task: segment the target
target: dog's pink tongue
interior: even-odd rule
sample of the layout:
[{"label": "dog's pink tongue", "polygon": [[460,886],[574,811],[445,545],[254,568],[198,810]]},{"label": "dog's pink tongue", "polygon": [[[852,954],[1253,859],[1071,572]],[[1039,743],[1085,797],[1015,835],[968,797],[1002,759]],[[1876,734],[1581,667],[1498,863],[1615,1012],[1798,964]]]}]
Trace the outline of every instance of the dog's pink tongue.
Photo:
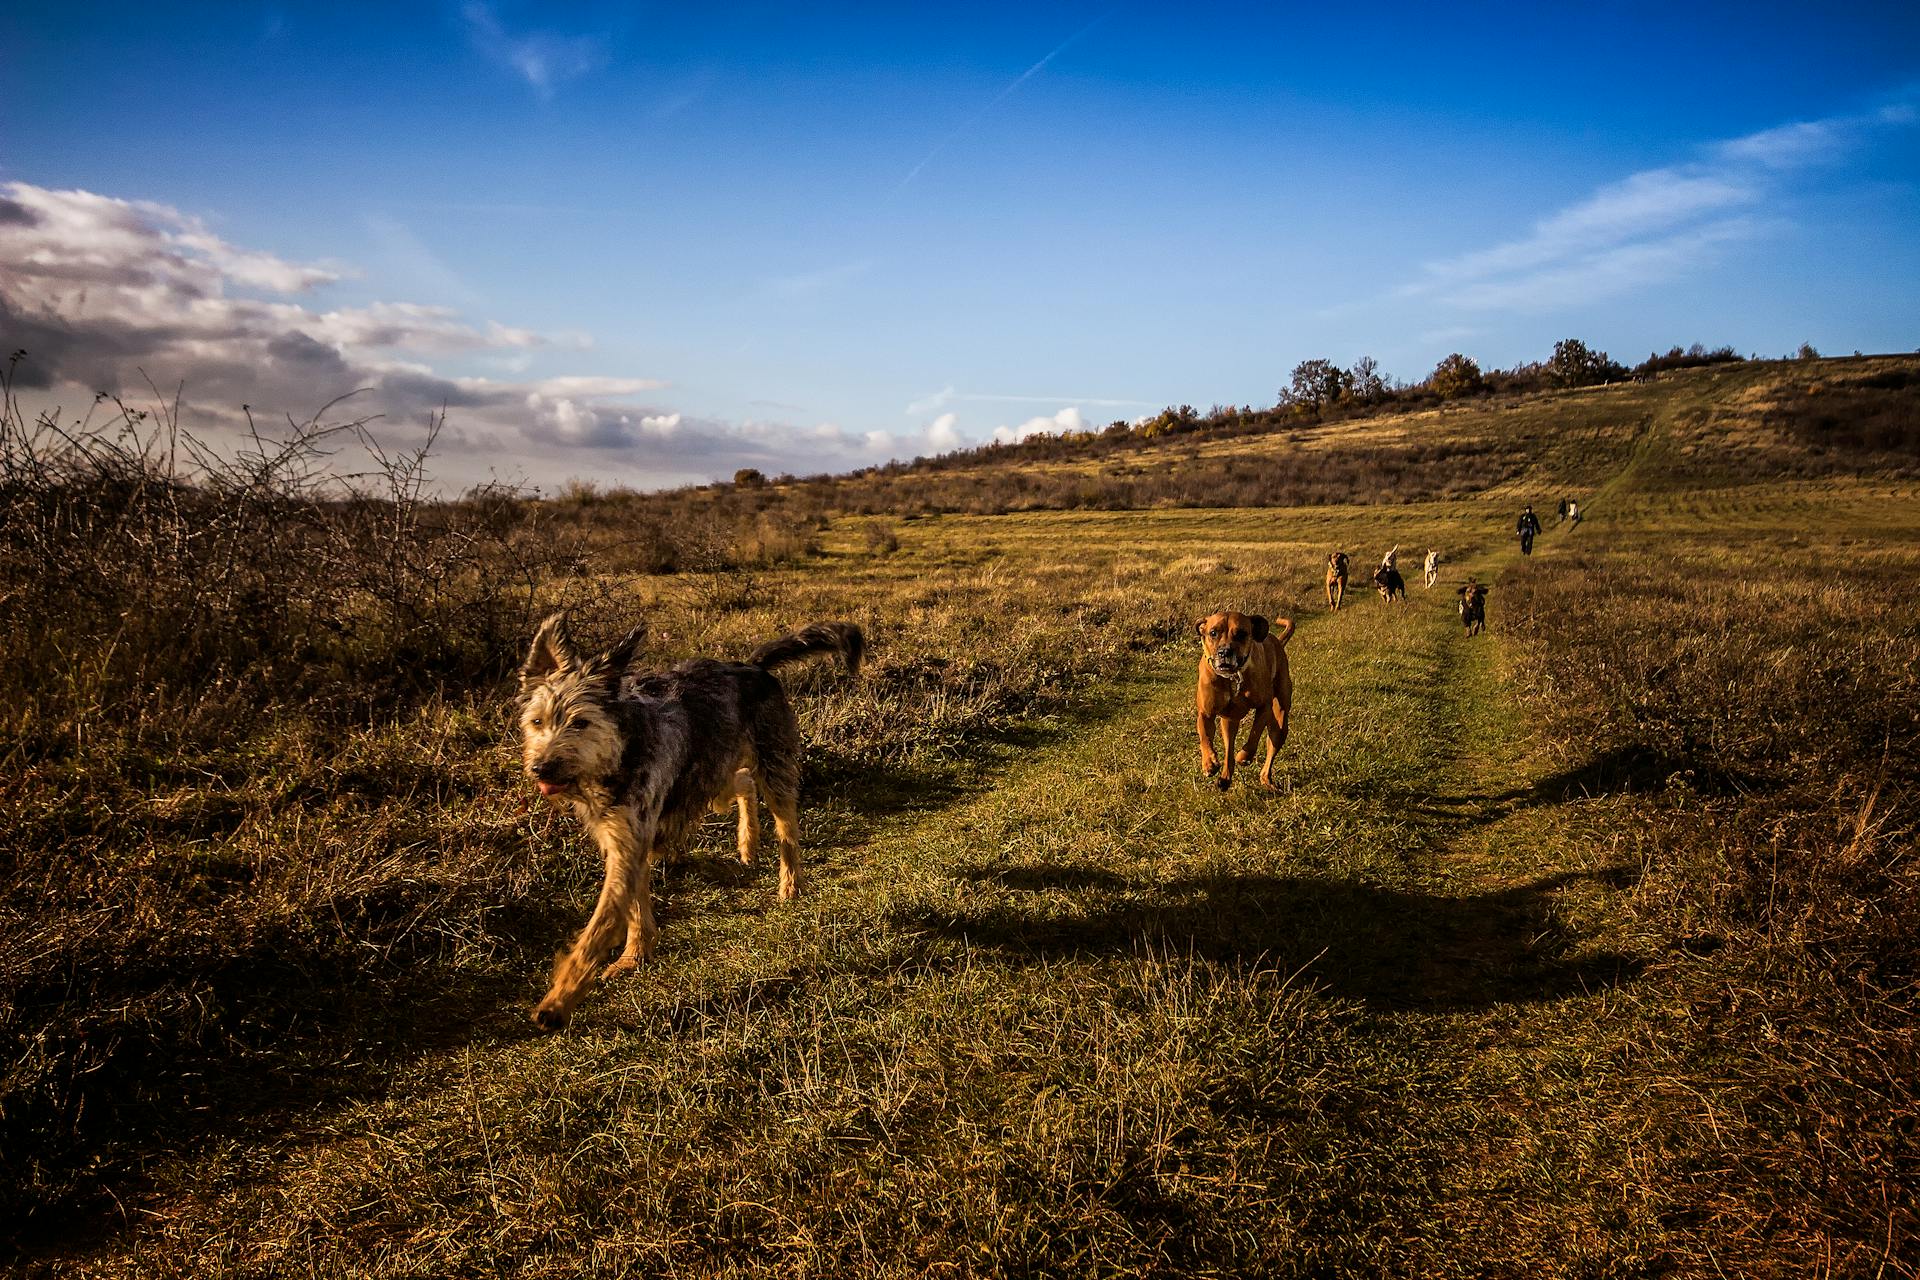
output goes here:
[{"label": "dog's pink tongue", "polygon": [[543,795],[549,796],[559,793],[564,789],[564,785],[543,780],[537,780],[537,786]]}]

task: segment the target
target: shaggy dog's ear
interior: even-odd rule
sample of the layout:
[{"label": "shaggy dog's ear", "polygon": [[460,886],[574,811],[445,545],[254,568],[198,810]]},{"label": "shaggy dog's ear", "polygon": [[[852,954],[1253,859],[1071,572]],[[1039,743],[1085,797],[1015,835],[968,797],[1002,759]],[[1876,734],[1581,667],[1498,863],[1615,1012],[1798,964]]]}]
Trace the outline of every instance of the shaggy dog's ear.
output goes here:
[{"label": "shaggy dog's ear", "polygon": [[544,620],[534,637],[526,660],[520,671],[521,691],[527,692],[566,669],[578,665],[578,660],[565,629],[564,614],[555,613]]},{"label": "shaggy dog's ear", "polygon": [[622,639],[598,659],[594,664],[601,674],[617,680],[627,670],[647,633],[647,628],[644,623],[629,630]]},{"label": "shaggy dog's ear", "polygon": [[1460,595],[1464,597],[1469,589],[1468,587],[1463,585],[1456,589],[1456,594]]},{"label": "shaggy dog's ear", "polygon": [[1263,643],[1268,639],[1270,632],[1270,622],[1265,616],[1255,615],[1251,618],[1254,640],[1256,644]]}]

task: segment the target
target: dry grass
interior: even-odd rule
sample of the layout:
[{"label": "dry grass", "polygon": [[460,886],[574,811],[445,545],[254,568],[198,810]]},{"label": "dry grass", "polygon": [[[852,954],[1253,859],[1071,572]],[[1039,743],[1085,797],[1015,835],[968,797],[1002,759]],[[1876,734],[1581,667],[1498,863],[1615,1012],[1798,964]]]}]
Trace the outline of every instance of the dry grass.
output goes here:
[{"label": "dry grass", "polygon": [[[1770,436],[1777,472],[1708,488],[1675,471],[1716,408],[1791,403],[1799,378],[1881,377],[1880,364],[1681,371],[1656,383],[1142,448],[1134,462],[1210,478],[1250,457],[1345,482],[1432,448],[1392,505],[942,516],[947,470],[646,498],[584,490],[473,526],[486,504],[407,507],[406,493],[300,506],[302,535],[363,575],[396,527],[407,545],[466,547],[463,572],[333,598],[305,585],[297,547],[246,568],[317,616],[346,621],[449,598],[529,612],[568,599],[591,634],[648,616],[652,661],[732,653],[814,617],[851,617],[876,640],[869,679],[793,678],[810,748],[804,815],[818,892],[786,909],[725,856],[725,830],[661,881],[661,962],[594,1001],[568,1036],[534,1037],[522,1012],[594,877],[572,825],[532,802],[515,776],[506,680],[519,630],[392,678],[404,626],[351,627],[316,699],[307,660],[261,671],[242,649],[185,647],[177,674],[157,638],[58,681],[73,656],[112,648],[113,602],[34,613],[0,634],[33,664],[36,702],[10,727],[0,914],[0,1165],[23,1271],[136,1276],[857,1272],[1546,1275],[1913,1273],[1915,1162],[1913,754],[1920,620],[1894,585],[1920,568],[1920,504],[1893,462],[1870,481],[1794,480],[1797,444]],[[1300,691],[1283,796],[1194,786],[1188,627],[1226,602],[1303,620],[1291,647]],[[1332,546],[1367,564],[1392,543],[1443,548],[1451,574],[1495,578],[1487,637],[1463,640],[1446,590],[1323,616],[1319,574]],[[213,560],[147,551],[144,538],[87,552],[137,601],[194,601]],[[43,546],[101,494],[84,466],[4,489]],[[1587,499],[1591,519],[1520,563],[1507,547],[1514,500]],[[182,485],[139,490],[137,527],[192,533],[227,508]],[[1046,486],[1099,485],[1122,453],[1055,459]],[[526,575],[499,572],[514,547],[580,558]],[[16,556],[7,590],[58,587]]]},{"label": "dry grass", "polygon": [[[1920,768],[1920,611],[1886,585],[1920,571],[1915,495],[1908,491],[1885,505],[1838,503],[1783,545],[1776,536],[1716,535],[1686,503],[1657,523],[1597,536],[1580,554],[1510,572],[1503,586],[1508,619],[1530,652],[1521,668],[1569,770],[1568,787],[1621,798],[1613,821],[1632,836],[1642,872],[1632,911],[1698,962],[1677,966],[1670,997],[1687,1010],[1688,1063],[1661,1084],[1676,1162],[1700,1198],[1688,1210],[1716,1224],[1717,1261],[1731,1273],[1756,1273],[1782,1257],[1827,1258],[1834,1274],[1865,1274],[1920,1247],[1920,1085],[1920,863],[1914,848]],[[1688,1077],[1710,1070],[1715,1094],[1690,1093]],[[1691,1252],[1691,1265],[1709,1266],[1704,1246]]]}]

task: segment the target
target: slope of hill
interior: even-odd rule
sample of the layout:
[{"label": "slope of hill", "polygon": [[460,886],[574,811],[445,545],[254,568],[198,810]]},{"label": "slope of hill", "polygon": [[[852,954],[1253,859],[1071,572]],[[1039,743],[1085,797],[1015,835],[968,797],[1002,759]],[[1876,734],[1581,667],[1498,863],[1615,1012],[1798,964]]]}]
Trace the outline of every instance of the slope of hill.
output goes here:
[{"label": "slope of hill", "polygon": [[1284,411],[1220,411],[1159,431],[1047,436],[840,476],[780,481],[756,487],[721,485],[662,494],[584,494],[602,514],[630,519],[745,518],[764,515],[815,521],[841,514],[1005,514],[1012,511],[1404,503],[1499,492],[1591,490],[1617,473],[1657,416],[1673,434],[1671,465],[1691,484],[1868,472],[1912,477],[1920,465],[1920,358],[1883,356],[1839,360],[1754,362],[1669,372],[1649,380],[1575,390],[1474,398],[1401,412],[1375,407],[1325,421]]}]

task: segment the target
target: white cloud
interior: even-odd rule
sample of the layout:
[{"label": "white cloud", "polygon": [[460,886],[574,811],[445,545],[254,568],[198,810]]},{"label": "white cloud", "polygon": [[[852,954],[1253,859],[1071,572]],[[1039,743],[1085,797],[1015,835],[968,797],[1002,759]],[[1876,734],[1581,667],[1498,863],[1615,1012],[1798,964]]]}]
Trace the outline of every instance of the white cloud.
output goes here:
[{"label": "white cloud", "polygon": [[1087,429],[1087,424],[1078,406],[1063,408],[1053,415],[1033,417],[1014,427],[1003,425],[996,428],[993,434],[995,440],[1002,443],[1014,443],[1036,435],[1083,431]]},{"label": "white cloud", "polygon": [[589,472],[602,479],[645,486],[709,479],[749,464],[771,472],[831,470],[873,462],[879,449],[833,424],[731,423],[694,417],[645,400],[667,384],[651,377],[572,375],[520,380],[442,375],[430,361],[446,353],[499,352],[513,356],[585,342],[577,334],[554,338],[496,323],[475,323],[450,308],[389,300],[322,311],[297,300],[302,293],[342,277],[337,268],[302,265],[224,243],[188,215],[164,206],[14,182],[0,185],[0,340],[29,354],[15,378],[29,411],[89,405],[98,390],[140,401],[149,385],[184,386],[184,423],[212,441],[245,427],[244,404],[262,423],[304,418],[341,395],[358,392],[334,416],[377,417],[382,438],[405,442],[446,410],[434,466],[448,484],[470,483],[496,471],[540,483]]},{"label": "white cloud", "polygon": [[[279,293],[297,293],[339,280],[339,273],[327,268],[292,264],[264,252],[238,250],[207,231],[189,218],[182,229],[174,234],[175,243],[200,253],[226,277],[241,285]],[[147,209],[159,212],[163,207],[148,205]]]},{"label": "white cloud", "polygon": [[870,271],[874,265],[872,260],[867,259],[828,266],[811,271],[772,278],[765,283],[765,290],[780,297],[797,299],[809,297],[833,290],[852,282]]},{"label": "white cloud", "polygon": [[534,386],[546,395],[605,398],[623,398],[663,388],[668,384],[660,380],[576,375],[553,377],[540,380]]},{"label": "white cloud", "polygon": [[1806,164],[1825,158],[1834,152],[1842,142],[1843,122],[1816,121],[1793,123],[1761,131],[1722,143],[1713,149],[1713,154],[1727,161],[1759,163],[1770,168],[1783,169]]},{"label": "white cloud", "polygon": [[1839,158],[1864,142],[1872,130],[1912,124],[1915,114],[1910,104],[1896,103],[1872,113],[1782,125],[1706,146],[1696,161],[1646,170],[1598,188],[1590,195],[1536,222],[1529,234],[1502,244],[1426,264],[1419,278],[1396,291],[1399,298],[1427,298],[1469,310],[1544,310],[1585,302],[1678,277],[1709,262],[1728,244],[1764,235],[1782,224],[1765,210],[1792,171]]},{"label": "white cloud", "polygon": [[905,413],[911,417],[921,417],[930,412],[944,409],[955,401],[958,395],[956,387],[949,385],[941,390],[915,400],[906,406]]},{"label": "white cloud", "polygon": [[1580,256],[1518,278],[1482,280],[1462,285],[1451,300],[1466,310],[1535,310],[1572,305],[1625,293],[1633,288],[1673,278],[1712,259],[1715,252],[1726,244],[1756,238],[1772,225],[1753,218],[1737,218],[1717,221],[1668,236],[1609,247],[1605,251]]},{"label": "white cloud", "polygon": [[928,443],[935,448],[944,451],[948,451],[961,447],[962,439],[957,429],[957,415],[951,411],[940,415],[927,425],[925,435]]},{"label": "white cloud", "polygon": [[1161,402],[1127,398],[1114,398],[1062,395],[1022,395],[970,393],[959,397],[964,401],[1026,404],[1031,403],[1059,404],[1069,402],[1084,405],[1118,408],[1150,406],[1158,408]]},{"label": "white cloud", "polygon": [[367,349],[394,348],[446,352],[481,349],[531,348],[547,345],[549,340],[533,331],[489,323],[482,329],[466,323],[450,308],[409,303],[377,302],[364,307],[332,310],[317,317],[314,335],[340,346]]},{"label": "white cloud", "polygon": [[1660,169],[1635,174],[1538,223],[1528,238],[1428,265],[1428,276],[1451,283],[1528,270],[1566,261],[1570,256],[1612,246],[1636,237],[1659,232],[1701,214],[1748,203],[1755,197],[1752,187],[1723,175]]},{"label": "white cloud", "polygon": [[551,98],[557,86],[600,69],[609,61],[609,37],[603,34],[567,35],[544,31],[513,32],[507,29],[489,5],[475,0],[461,10],[473,46],[486,57],[523,78],[542,99]]}]

